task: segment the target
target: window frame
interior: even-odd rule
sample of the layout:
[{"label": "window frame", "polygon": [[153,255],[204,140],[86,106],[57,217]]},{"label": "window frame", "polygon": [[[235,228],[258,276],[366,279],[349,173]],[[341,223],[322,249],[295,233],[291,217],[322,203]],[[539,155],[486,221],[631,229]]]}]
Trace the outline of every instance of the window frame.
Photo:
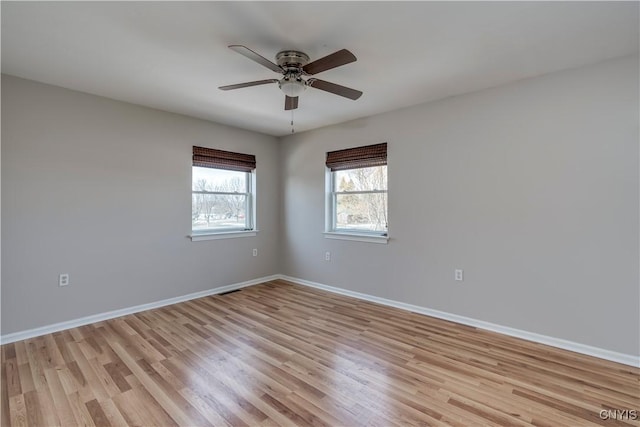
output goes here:
[{"label": "window frame", "polygon": [[[254,155],[228,151],[194,145],[191,169],[192,217],[191,232],[187,237],[194,241],[248,237],[256,236],[258,232],[257,226],[256,197],[257,188],[256,181],[256,159]],[[244,225],[236,227],[222,227],[198,229],[194,229],[193,218],[193,198],[195,194],[214,195],[245,196],[244,207]],[[194,171],[195,167],[206,169],[216,169],[220,171],[237,172],[244,174],[244,191],[240,192],[234,191],[220,191],[194,190]]]},{"label": "window frame", "polygon": [[[336,175],[339,171],[360,169],[356,167],[333,172],[329,167],[325,167],[325,191],[326,195],[325,208],[325,229],[324,233],[325,238],[331,239],[348,240],[375,243],[387,243],[389,239],[388,200],[388,164],[373,167],[380,167],[384,166],[387,170],[387,185],[385,190],[349,191],[336,191]],[[386,194],[387,210],[387,219],[386,230],[377,231],[348,228],[337,228],[337,198],[339,194]]]}]

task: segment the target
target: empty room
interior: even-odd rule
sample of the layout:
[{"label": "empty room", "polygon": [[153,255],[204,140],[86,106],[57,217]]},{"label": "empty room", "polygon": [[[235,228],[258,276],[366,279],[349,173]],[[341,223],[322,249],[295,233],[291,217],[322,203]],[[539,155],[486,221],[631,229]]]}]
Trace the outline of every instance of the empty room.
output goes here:
[{"label": "empty room", "polygon": [[640,2],[260,2],[41,2],[1,1],[1,152],[0,425],[14,426],[640,426]]}]

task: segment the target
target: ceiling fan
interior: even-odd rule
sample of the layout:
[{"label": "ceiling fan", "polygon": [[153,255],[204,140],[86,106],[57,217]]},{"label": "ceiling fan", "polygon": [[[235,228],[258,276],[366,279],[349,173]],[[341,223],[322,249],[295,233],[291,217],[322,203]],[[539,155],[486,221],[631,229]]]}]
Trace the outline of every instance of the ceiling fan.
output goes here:
[{"label": "ceiling fan", "polygon": [[248,48],[241,45],[230,45],[230,49],[284,76],[280,79],[268,79],[218,87],[222,90],[229,90],[273,83],[278,83],[279,87],[285,94],[285,110],[292,110],[298,108],[298,97],[308,86],[351,99],[356,101],[363,93],[357,90],[315,78],[304,79],[303,76],[313,75],[356,61],[356,57],[349,50],[343,49],[312,62],[307,54],[294,50],[282,50],[275,57],[277,63],[274,63]]}]

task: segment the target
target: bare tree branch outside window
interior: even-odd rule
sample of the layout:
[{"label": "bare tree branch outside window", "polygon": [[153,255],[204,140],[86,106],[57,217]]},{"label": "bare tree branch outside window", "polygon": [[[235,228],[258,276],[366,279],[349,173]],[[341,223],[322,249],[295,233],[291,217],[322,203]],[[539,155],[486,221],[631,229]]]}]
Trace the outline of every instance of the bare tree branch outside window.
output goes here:
[{"label": "bare tree branch outside window", "polygon": [[335,188],[335,214],[336,220],[335,229],[350,229],[366,231],[387,231],[387,166],[352,169],[334,172]]}]

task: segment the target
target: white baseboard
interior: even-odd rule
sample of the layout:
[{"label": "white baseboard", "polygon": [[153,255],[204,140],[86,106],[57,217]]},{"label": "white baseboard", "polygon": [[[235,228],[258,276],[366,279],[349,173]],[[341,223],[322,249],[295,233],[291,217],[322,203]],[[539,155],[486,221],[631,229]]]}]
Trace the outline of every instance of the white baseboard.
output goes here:
[{"label": "white baseboard", "polygon": [[635,367],[640,367],[640,357],[604,349],[570,341],[495,324],[458,315],[414,305],[343,289],[318,283],[288,276],[280,275],[280,278],[294,283],[356,298],[422,314],[429,316],[499,333],[506,335],[579,353]]},{"label": "white baseboard", "polygon": [[640,367],[640,357],[604,349],[570,341],[504,326],[445,312],[352,291],[280,274],[276,274],[247,281],[145,304],[111,311],[45,326],[0,336],[0,344],[6,344],[47,334],[127,315],[203,297],[222,293],[278,279],[282,279],[298,284],[385,305],[434,317],[535,342],[635,367]]},{"label": "white baseboard", "polygon": [[102,321],[161,307],[203,297],[222,293],[277,279],[281,277],[280,275],[272,275],[251,280],[176,297],[154,302],[97,314],[45,326],[0,336],[0,344],[6,344],[47,334]]}]

